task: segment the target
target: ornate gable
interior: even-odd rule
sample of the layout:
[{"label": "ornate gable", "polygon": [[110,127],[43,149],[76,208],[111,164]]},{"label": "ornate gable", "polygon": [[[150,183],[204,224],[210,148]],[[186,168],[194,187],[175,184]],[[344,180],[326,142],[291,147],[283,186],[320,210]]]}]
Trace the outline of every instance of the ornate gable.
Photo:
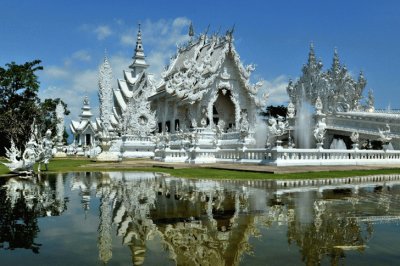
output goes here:
[{"label": "ornate gable", "polygon": [[[185,46],[178,49],[178,53],[162,75],[164,79],[163,85],[158,88],[159,93],[165,88],[166,93],[181,100],[186,100],[191,104],[200,101],[209,90],[216,87],[222,87],[228,84],[230,78],[238,80],[247,93],[257,105],[262,105],[261,101],[258,99],[257,94],[263,83],[260,81],[253,85],[250,81],[250,73],[256,69],[254,65],[243,66],[233,44],[232,32],[228,32],[225,36],[213,36],[209,38],[205,35],[201,35],[196,42],[190,42]],[[227,78],[226,62],[228,58],[232,59],[238,74],[233,74],[236,76]]]}]

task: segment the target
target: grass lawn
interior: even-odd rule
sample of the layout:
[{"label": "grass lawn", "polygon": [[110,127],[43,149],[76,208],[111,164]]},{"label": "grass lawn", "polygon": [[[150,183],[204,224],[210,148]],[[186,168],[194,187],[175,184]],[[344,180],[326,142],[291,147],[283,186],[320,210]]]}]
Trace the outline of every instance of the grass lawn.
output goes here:
[{"label": "grass lawn", "polygon": [[[194,178],[230,179],[305,179],[328,178],[333,178],[382,174],[400,174],[400,169],[363,170],[343,171],[306,172],[304,173],[274,174],[255,172],[249,172],[217,169],[193,167],[194,168],[172,169],[157,167],[141,167],[121,168],[107,167],[106,165],[103,167],[93,166],[93,164],[98,164],[88,159],[82,158],[69,158],[67,159],[55,158],[50,161],[49,167],[49,171],[44,171],[44,165],[42,165],[42,173],[67,172],[83,172],[106,171],[135,171],[158,172],[167,173],[173,176],[181,177]],[[5,166],[1,164],[0,167],[0,175],[5,174],[9,172]],[[37,169],[37,165],[35,165],[35,172]]]}]

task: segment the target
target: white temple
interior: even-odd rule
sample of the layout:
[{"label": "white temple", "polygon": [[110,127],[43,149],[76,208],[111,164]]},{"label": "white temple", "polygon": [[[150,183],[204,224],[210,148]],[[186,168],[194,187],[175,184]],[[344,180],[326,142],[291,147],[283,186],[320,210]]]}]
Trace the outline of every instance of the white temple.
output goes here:
[{"label": "white temple", "polygon": [[352,78],[345,66],[341,64],[336,49],[331,68],[324,72],[320,61],[316,60],[313,46],[311,46],[308,61],[302,70],[302,76],[296,81],[290,81],[287,90],[290,99],[287,117],[268,118],[267,142],[256,143],[255,132],[260,125],[256,118],[261,109],[265,108],[268,94],[258,95],[263,82],[251,83],[250,77],[255,65],[243,66],[234,45],[233,29],[222,36],[202,34],[195,38],[192,24],[189,31],[190,40],[178,49],[163,73],[161,82],[156,83],[153,75],[147,72],[148,65],[145,58],[140,25],[132,64],[123,73],[123,78],[118,80],[118,87],[113,89],[111,67],[106,56],[99,72],[100,117],[93,123],[89,123],[90,117],[82,113],[80,122],[72,121],[71,128],[79,145],[83,147],[100,143],[118,158],[132,158],[145,157],[167,162],[206,163],[224,162],[268,164],[281,166],[288,165],[376,164],[387,163],[400,163],[400,152],[393,150],[400,147],[400,115],[389,111],[375,110],[372,90],[364,100],[363,93],[367,81],[361,72],[357,81]]},{"label": "white temple", "polygon": [[82,111],[80,115],[80,121],[72,120],[70,126],[71,131],[74,136],[74,140],[68,153],[75,153],[79,155],[87,155],[87,152],[95,145],[96,137],[96,133],[98,129],[96,122],[91,120],[93,116],[89,102],[88,98],[86,95],[83,101],[83,105],[81,109]]}]

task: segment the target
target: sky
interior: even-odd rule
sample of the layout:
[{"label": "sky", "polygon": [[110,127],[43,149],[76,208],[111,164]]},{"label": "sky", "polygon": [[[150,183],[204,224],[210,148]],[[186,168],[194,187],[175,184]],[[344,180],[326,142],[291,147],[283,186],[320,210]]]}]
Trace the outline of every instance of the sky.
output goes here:
[{"label": "sky", "polygon": [[43,71],[37,73],[41,84],[39,94],[41,98],[61,98],[72,112],[66,121],[78,119],[84,96],[88,94],[94,114],[98,114],[98,70],[106,52],[112,68],[114,79],[123,78],[122,71],[131,65],[139,22],[142,26],[143,44],[151,72],[158,76],[176,50],[177,44],[186,42],[190,22],[194,24],[195,33],[199,34],[209,29],[209,33],[224,33],[234,26],[235,47],[244,64],[255,64],[256,68],[251,81],[265,80],[264,88],[271,94],[267,104],[287,104],[286,86],[289,79],[297,79],[301,74],[302,65],[306,63],[310,44],[314,44],[316,55],[323,62],[325,70],[332,65],[333,49],[337,48],[341,61],[355,78],[362,69],[367,80],[366,94],[369,88],[374,91],[376,108],[400,108],[400,1],[360,1],[356,0],[316,1],[255,1],[251,0],[229,1],[208,0],[196,1],[134,1],[130,0],[108,1],[97,0],[93,1],[71,0],[66,1],[0,0],[0,66],[10,62],[22,63],[36,59],[42,60]]}]

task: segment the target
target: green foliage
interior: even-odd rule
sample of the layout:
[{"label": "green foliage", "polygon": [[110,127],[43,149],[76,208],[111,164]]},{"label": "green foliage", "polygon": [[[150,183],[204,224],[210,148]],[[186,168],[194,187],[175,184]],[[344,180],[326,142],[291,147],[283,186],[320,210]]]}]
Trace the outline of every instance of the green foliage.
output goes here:
[{"label": "green foliage", "polygon": [[[31,126],[34,120],[42,135],[42,137],[47,129],[51,129],[54,135],[56,131],[57,118],[55,112],[57,104],[61,101],[65,110],[64,115],[68,115],[70,112],[67,108],[66,104],[58,98],[56,99],[46,99],[42,103],[38,97],[38,93],[40,85],[35,71],[43,70],[40,60],[36,60],[19,65],[14,62],[7,64],[5,68],[0,67],[0,136],[0,155],[4,155],[5,151],[4,147],[10,147],[11,137],[19,149],[23,150],[26,143],[30,137]],[[64,140],[68,139],[68,134],[64,130]]]},{"label": "green foliage", "polygon": [[276,106],[270,105],[268,106],[267,106],[265,111],[261,112],[261,115],[270,117],[277,117],[279,116],[286,117],[287,111],[287,107],[282,105]]},{"label": "green foliage", "polygon": [[[42,135],[44,135],[46,130],[50,129],[52,131],[52,135],[55,136],[56,130],[57,121],[56,112],[56,107],[57,105],[60,101],[64,108],[64,115],[66,116],[70,114],[70,112],[67,108],[67,104],[63,102],[60,98],[55,98],[57,99],[45,99],[43,103],[42,101],[39,105],[39,116],[37,120],[37,121],[40,126],[40,128]],[[66,142],[68,137],[68,134],[65,129],[64,132],[63,141]]]},{"label": "green foliage", "polygon": [[2,137],[0,140],[0,154],[4,154],[4,147],[9,145],[11,136],[19,148],[22,148],[29,138],[30,127],[34,119],[39,114],[37,106],[39,102],[39,99],[37,95],[39,88],[39,82],[35,73],[37,70],[41,70],[44,68],[40,64],[41,60],[36,60],[19,65],[14,62],[6,64],[6,68],[0,67],[0,134]]}]

